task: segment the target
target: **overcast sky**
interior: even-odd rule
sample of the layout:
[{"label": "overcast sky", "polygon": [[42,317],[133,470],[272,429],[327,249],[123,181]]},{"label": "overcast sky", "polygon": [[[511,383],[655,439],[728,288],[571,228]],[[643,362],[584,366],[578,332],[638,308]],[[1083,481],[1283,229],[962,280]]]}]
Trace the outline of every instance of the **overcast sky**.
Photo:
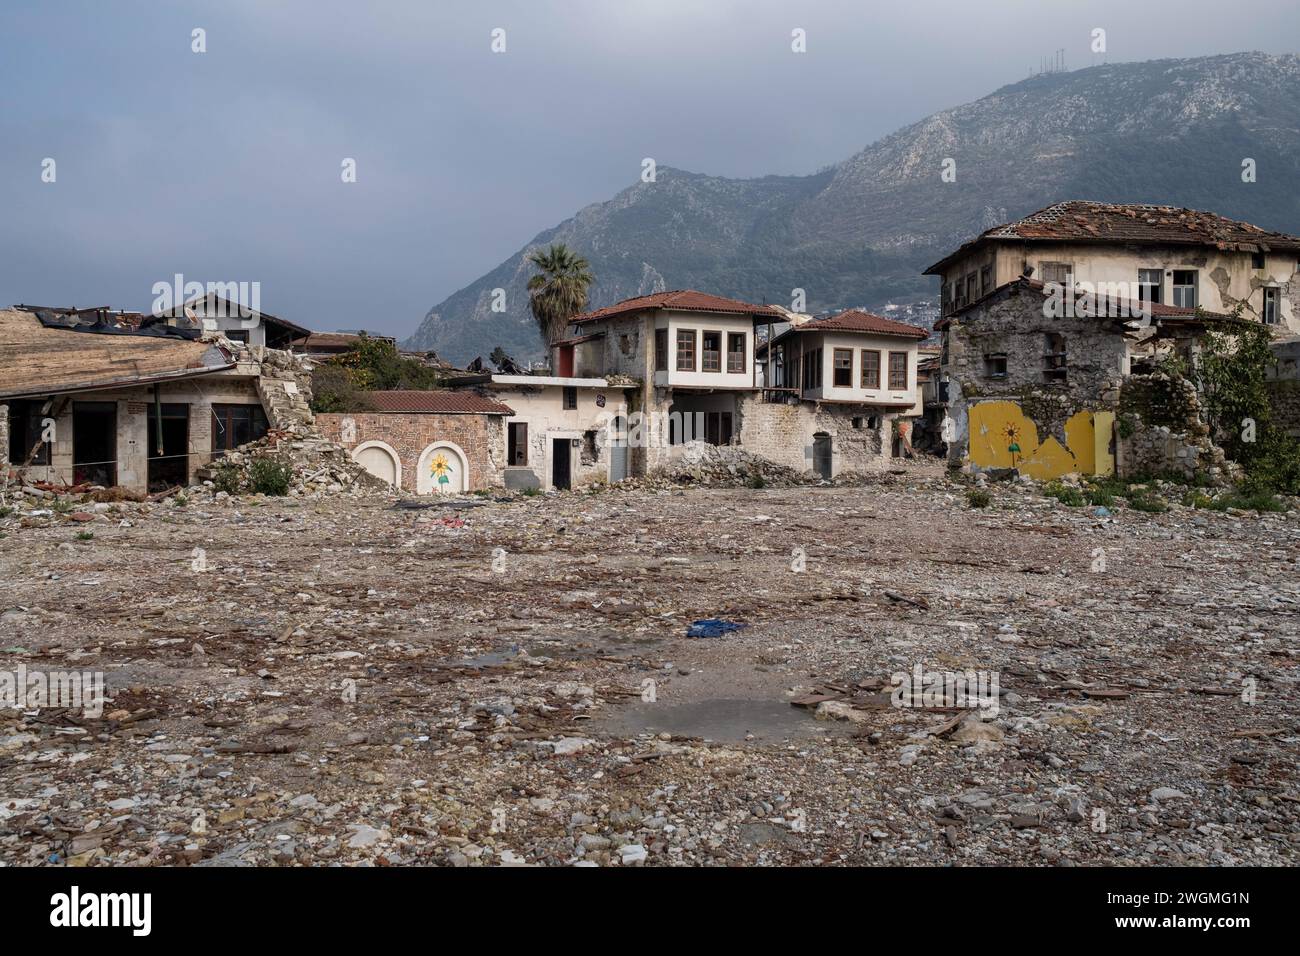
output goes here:
[{"label": "overcast sky", "polygon": [[[909,123],[1021,79],[1059,47],[1072,70],[1102,60],[1088,50],[1093,27],[1105,28],[1111,62],[1258,50],[1295,53],[1300,7],[1291,0],[1261,0],[1238,8],[1207,0],[939,2],[675,0],[156,0],[0,0],[0,302],[148,309],[158,281],[258,281],[263,309],[315,329],[366,328],[407,336],[430,307],[501,262],[540,231],[635,182],[644,156],[677,168],[733,177],[810,173]],[[791,52],[793,29],[806,30],[807,53]],[[341,182],[343,159],[356,159],[357,182]],[[192,53],[194,28],[206,30],[206,53]],[[505,53],[491,51],[493,29],[505,29]],[[55,159],[55,182],[41,182],[44,159]]]}]

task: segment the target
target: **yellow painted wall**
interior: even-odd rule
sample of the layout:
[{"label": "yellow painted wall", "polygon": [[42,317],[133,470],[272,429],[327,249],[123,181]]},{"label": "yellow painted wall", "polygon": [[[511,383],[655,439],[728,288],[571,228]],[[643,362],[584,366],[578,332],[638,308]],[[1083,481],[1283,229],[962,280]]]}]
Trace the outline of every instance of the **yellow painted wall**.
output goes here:
[{"label": "yellow painted wall", "polygon": [[1014,401],[990,401],[976,404],[970,408],[968,461],[982,468],[1016,468],[1036,479],[1047,480],[1071,473],[1090,475],[1110,475],[1114,473],[1114,460],[1109,448],[1114,419],[1113,412],[1078,412],[1065,423],[1066,447],[1051,436],[1040,442],[1038,428]]}]

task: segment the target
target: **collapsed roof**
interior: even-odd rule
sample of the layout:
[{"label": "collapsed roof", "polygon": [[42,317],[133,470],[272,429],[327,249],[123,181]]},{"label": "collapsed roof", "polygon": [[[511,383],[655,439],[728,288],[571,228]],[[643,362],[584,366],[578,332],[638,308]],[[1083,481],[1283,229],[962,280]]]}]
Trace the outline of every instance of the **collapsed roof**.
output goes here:
[{"label": "collapsed roof", "polygon": [[940,274],[947,266],[981,246],[994,242],[1040,242],[1125,243],[1154,245],[1209,246],[1223,251],[1256,252],[1300,252],[1300,237],[1266,230],[1249,223],[1233,220],[1213,213],[1169,206],[1145,204],[1115,204],[1090,201],[1072,200],[1054,204],[1013,222],[993,227],[926,269],[924,274]]},{"label": "collapsed roof", "polygon": [[0,309],[0,399],[47,395],[128,386],[213,373],[236,367],[231,354],[215,344],[145,329],[99,328],[81,323],[69,325],[54,321],[48,324],[35,312],[22,309]]}]

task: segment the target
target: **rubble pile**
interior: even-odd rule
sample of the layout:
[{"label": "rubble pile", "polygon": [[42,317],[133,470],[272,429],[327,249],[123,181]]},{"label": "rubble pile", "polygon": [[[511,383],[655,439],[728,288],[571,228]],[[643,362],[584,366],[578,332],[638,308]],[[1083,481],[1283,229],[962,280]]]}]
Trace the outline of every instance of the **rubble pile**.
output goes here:
[{"label": "rubble pile", "polygon": [[[0,709],[0,863],[42,865],[874,865],[1294,865],[1300,861],[1300,719],[1295,670],[1300,624],[1300,514],[1118,510],[1103,518],[1018,482],[990,482],[994,507],[970,509],[961,483],[909,476],[907,481],[853,488],[687,488],[483,499],[474,507],[397,508],[377,496],[86,503],[93,520],[80,524],[38,496],[20,511],[0,509],[0,668],[103,673],[107,699],[99,712],[48,704]],[[940,671],[996,674],[995,712],[891,691],[896,676]],[[687,630],[704,618],[747,625],[692,639]]]},{"label": "rubble pile", "polygon": [[670,465],[651,476],[676,484],[687,484],[709,486],[731,486],[762,483],[769,486],[787,487],[802,483],[805,479],[794,470],[754,455],[737,446],[715,445],[700,440],[683,444],[679,454]]},{"label": "rubble pile", "polygon": [[291,474],[287,494],[292,497],[320,497],[333,494],[390,496],[394,493],[389,485],[371,475],[338,444],[319,437],[300,437],[273,429],[265,437],[226,454],[199,473],[204,488],[214,493],[243,493],[254,489],[253,463],[260,459],[267,459],[287,465]]}]

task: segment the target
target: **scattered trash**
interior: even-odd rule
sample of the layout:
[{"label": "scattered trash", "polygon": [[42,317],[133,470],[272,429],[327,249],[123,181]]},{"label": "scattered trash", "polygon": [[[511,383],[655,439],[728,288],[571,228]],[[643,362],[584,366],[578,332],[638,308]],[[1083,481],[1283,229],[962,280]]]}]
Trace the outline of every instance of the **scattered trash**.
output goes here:
[{"label": "scattered trash", "polygon": [[686,636],[693,638],[717,638],[731,632],[745,628],[748,624],[729,621],[716,618],[695,620],[688,630]]}]

